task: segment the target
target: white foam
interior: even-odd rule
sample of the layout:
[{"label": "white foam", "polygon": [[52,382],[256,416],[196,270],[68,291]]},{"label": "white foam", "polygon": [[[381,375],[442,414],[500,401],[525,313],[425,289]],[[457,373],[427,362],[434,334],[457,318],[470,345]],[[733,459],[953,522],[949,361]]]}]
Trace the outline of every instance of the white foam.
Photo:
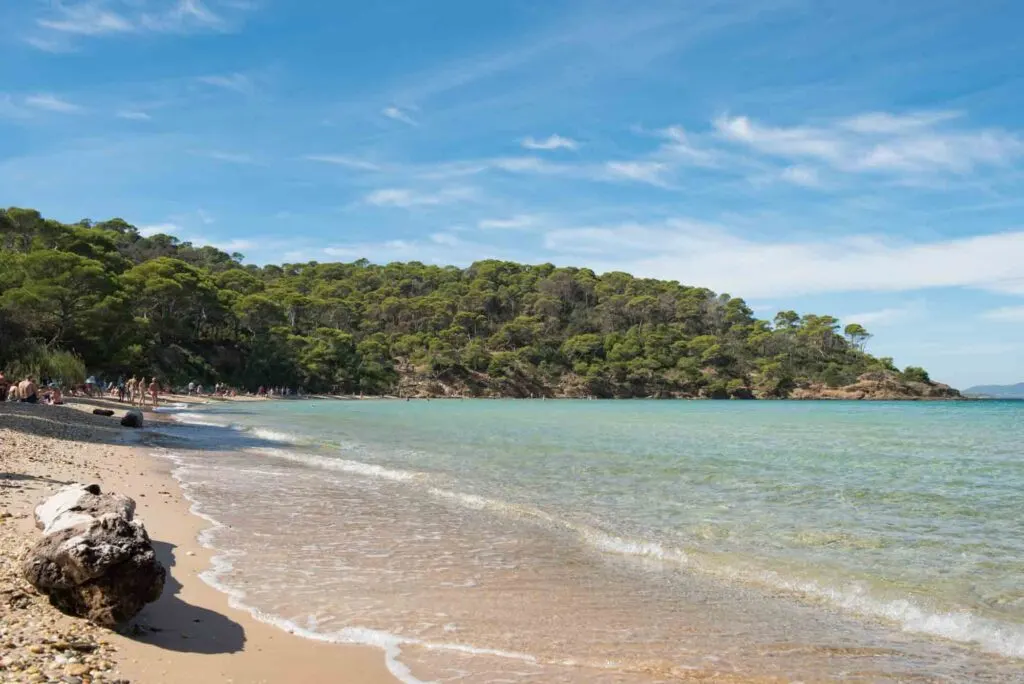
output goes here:
[{"label": "white foam", "polygon": [[975,644],[985,651],[1009,657],[1024,658],[1024,627],[1013,625],[982,617],[966,611],[934,612],[906,599],[884,600],[872,596],[864,586],[855,584],[839,589],[822,585],[813,581],[791,581],[780,577],[775,573],[767,573],[766,578],[772,585],[823,599],[843,609],[860,614],[889,620],[899,624],[904,631],[932,635],[956,641]]},{"label": "white foam", "polygon": [[844,610],[866,616],[885,619],[896,623],[905,631],[937,636],[959,642],[976,644],[985,651],[1009,657],[1024,658],[1024,628],[975,615],[967,611],[933,612],[906,600],[885,601],[870,595],[865,589],[855,586],[838,589],[813,582],[788,579],[774,572],[754,572],[733,568],[715,567],[702,562],[682,549],[643,539],[633,539],[612,535],[594,528],[557,518],[538,509],[475,495],[430,488],[431,494],[460,504],[474,510],[488,510],[519,518],[528,517],[555,524],[576,533],[583,542],[604,552],[691,568],[746,583],[760,584],[825,600]]},{"label": "white foam", "polygon": [[188,425],[195,425],[217,427],[229,427],[228,423],[212,421],[210,416],[206,414],[189,412],[172,413],[171,416],[177,422]]},{"label": "white foam", "polygon": [[172,403],[152,408],[153,412],[160,413],[172,413],[186,409],[190,406],[184,403]]},{"label": "white foam", "polygon": [[284,449],[264,448],[255,448],[250,451],[262,453],[287,460],[326,469],[369,477],[394,481],[405,482],[427,478],[426,474],[417,472],[391,469],[382,466],[332,457],[326,457]]},{"label": "white foam", "polygon": [[258,438],[269,441],[287,444],[297,444],[302,440],[294,435],[287,433],[264,428],[239,428]]},{"label": "white foam", "polygon": [[[533,520],[572,531],[586,544],[601,551],[638,559],[681,566],[746,584],[756,584],[821,599],[848,612],[894,622],[905,631],[935,636],[963,643],[975,644],[984,651],[1014,658],[1024,658],[1024,627],[979,616],[964,610],[944,612],[927,608],[908,600],[886,600],[873,595],[864,586],[854,584],[838,588],[814,581],[783,577],[777,572],[711,564],[679,548],[644,539],[630,539],[555,517],[537,508],[482,496],[426,486],[427,493],[473,510],[485,510],[516,518]],[[429,644],[382,632],[348,629],[329,635],[314,633],[287,622],[288,630],[320,640],[370,644],[392,649],[388,659],[396,658],[401,644],[415,644],[424,648],[513,658],[535,662],[532,656],[483,649],[457,644]],[[299,453],[284,449],[254,449],[276,457],[367,477],[426,485],[427,474],[393,469],[357,461]],[[259,617],[256,610],[243,605],[244,594],[219,583],[217,576],[231,570],[230,559],[223,554],[214,558],[214,566],[204,580],[224,592],[259,618],[277,625],[285,624],[275,617]],[[187,485],[176,469],[175,474],[193,505],[192,511],[213,525],[200,536],[203,545],[213,549],[211,541],[220,523],[203,514],[189,494]],[[408,678],[393,671],[404,682],[416,682]],[[405,666],[395,661],[394,665],[407,673]]]}]

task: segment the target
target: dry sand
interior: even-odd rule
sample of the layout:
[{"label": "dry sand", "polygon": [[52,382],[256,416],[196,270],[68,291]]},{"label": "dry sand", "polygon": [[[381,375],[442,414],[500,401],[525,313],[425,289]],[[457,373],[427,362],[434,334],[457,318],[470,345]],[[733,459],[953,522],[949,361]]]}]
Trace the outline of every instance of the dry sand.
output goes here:
[{"label": "dry sand", "polygon": [[[210,552],[199,545],[196,536],[208,523],[189,513],[189,505],[169,472],[169,463],[151,455],[137,442],[140,434],[120,427],[116,419],[90,415],[96,401],[65,407],[0,404],[0,682],[59,681],[69,682],[118,681],[198,684],[202,682],[280,682],[373,684],[398,681],[388,672],[382,651],[370,647],[320,643],[297,637],[256,620],[247,612],[229,607],[227,596],[204,583],[198,575],[210,566]],[[147,606],[124,635],[97,628],[81,620],[61,615],[17,576],[18,556],[38,535],[31,516],[35,505],[64,484],[74,482],[98,483],[106,491],[118,491],[136,499],[138,517],[143,520],[169,575],[161,600]]]}]

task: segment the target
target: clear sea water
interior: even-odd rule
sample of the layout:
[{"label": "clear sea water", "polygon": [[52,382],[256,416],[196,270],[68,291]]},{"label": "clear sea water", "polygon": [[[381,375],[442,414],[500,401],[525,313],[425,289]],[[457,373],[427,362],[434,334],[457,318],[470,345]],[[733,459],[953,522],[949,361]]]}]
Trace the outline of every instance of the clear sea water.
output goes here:
[{"label": "clear sea water", "polygon": [[158,428],[196,510],[212,521],[202,540],[219,552],[206,578],[258,616],[309,638],[381,645],[395,674],[408,682],[947,681],[1024,682],[1024,402],[922,403],[442,400],[397,400],[227,402],[173,413],[181,425]]}]

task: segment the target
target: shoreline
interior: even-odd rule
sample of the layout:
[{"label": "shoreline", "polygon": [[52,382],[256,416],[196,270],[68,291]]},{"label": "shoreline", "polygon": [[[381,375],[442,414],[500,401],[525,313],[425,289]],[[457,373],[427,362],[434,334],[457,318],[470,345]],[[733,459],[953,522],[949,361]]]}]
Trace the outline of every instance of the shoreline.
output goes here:
[{"label": "shoreline", "polygon": [[[22,634],[8,664],[0,667],[0,681],[59,681],[81,670],[46,643],[54,628],[92,633],[101,644],[102,659],[112,667],[87,674],[93,681],[172,682],[218,682],[337,681],[340,677],[355,684],[383,684],[398,681],[387,668],[384,650],[372,646],[325,643],[304,638],[260,621],[247,611],[230,606],[230,597],[202,580],[201,574],[212,567],[213,551],[200,545],[199,534],[211,524],[192,512],[192,506],[172,474],[172,462],[147,452],[143,433],[120,427],[115,418],[102,418],[89,414],[95,405],[124,410],[124,405],[104,400],[77,401],[71,398],[65,407],[0,403],[0,522],[5,537],[22,543],[0,547],[0,568],[5,568],[4,582],[21,580],[9,576],[23,547],[39,538],[32,516],[36,504],[64,484],[76,481],[98,483],[106,491],[115,491],[132,497],[169,577],[161,599],[145,607],[122,634],[89,626],[85,621],[60,614],[23,582],[21,590],[32,598],[27,608],[3,605],[0,609],[39,625],[35,643],[19,643],[32,640],[33,628]],[[146,413],[147,425],[159,421],[159,414]]]}]

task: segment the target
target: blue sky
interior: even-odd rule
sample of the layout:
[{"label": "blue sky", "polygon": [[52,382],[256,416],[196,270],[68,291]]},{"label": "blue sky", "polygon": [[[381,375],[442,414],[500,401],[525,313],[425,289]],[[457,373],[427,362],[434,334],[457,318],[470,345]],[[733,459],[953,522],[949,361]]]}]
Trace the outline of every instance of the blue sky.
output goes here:
[{"label": "blue sky", "polygon": [[957,385],[1024,381],[1024,44],[1019,39],[1024,7],[1015,2],[754,0],[669,2],[402,0],[377,3],[286,0],[6,0],[0,17],[0,204],[34,207],[61,220],[124,218],[141,227],[244,253],[250,262],[372,259],[464,264],[486,257],[624,271],[704,286],[745,298],[762,317],[789,308],[862,322],[874,335],[869,350],[930,369],[935,378]]}]

